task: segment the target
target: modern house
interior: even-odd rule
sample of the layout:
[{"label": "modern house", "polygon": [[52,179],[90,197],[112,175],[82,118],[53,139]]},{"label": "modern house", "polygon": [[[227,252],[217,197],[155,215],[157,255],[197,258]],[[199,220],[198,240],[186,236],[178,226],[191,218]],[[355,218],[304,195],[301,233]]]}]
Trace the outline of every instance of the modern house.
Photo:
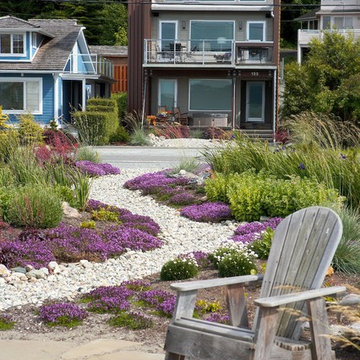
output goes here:
[{"label": "modern house", "polygon": [[127,73],[128,51],[128,46],[101,46],[93,45],[89,47],[91,54],[97,54],[97,56],[110,60],[113,66],[113,76],[114,82],[111,87],[111,93],[122,92],[127,92]]},{"label": "modern house", "polygon": [[10,16],[0,17],[0,104],[3,108],[3,112],[11,115],[11,120],[16,120],[16,116],[23,113],[31,113],[39,123],[46,124],[61,117],[66,121],[70,121],[70,111],[74,109],[86,109],[86,100],[91,96],[110,95],[110,87],[112,75],[112,66],[98,66],[97,58],[90,54],[84,34],[84,27],[78,24],[76,20],[60,19],[31,19],[27,21]]},{"label": "modern house", "polygon": [[211,126],[229,128],[266,130],[273,134],[277,125],[278,79],[280,12],[280,0],[200,0],[196,1],[174,0],[153,0],[149,2],[142,0],[134,0],[129,5],[129,84],[128,97],[129,111],[135,110],[142,111],[143,116],[156,114],[160,107],[172,112],[175,107],[190,117],[190,125],[197,127],[207,127]]},{"label": "modern house", "polygon": [[322,35],[325,31],[333,31],[354,37],[355,39],[360,37],[360,0],[321,0],[321,7],[303,15],[294,20],[301,22],[301,29],[298,30],[298,49],[297,54],[298,62],[301,63],[309,48],[309,44],[312,39],[321,39]]}]

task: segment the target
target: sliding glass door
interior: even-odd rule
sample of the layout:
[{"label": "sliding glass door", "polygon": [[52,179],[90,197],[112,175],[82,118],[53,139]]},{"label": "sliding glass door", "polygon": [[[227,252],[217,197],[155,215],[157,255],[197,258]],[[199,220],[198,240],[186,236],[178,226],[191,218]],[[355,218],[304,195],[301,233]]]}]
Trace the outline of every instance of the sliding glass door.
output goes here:
[{"label": "sliding glass door", "polygon": [[177,105],[177,83],[176,79],[159,79],[158,105],[160,107],[165,107],[167,111],[173,111],[174,107],[178,106]]},{"label": "sliding glass door", "polygon": [[177,21],[161,21],[160,24],[160,50],[163,51],[169,51],[172,45],[172,49],[176,38],[177,40]]},{"label": "sliding glass door", "polygon": [[248,81],[246,88],[246,121],[251,122],[264,122],[265,104],[265,82],[256,82]]}]

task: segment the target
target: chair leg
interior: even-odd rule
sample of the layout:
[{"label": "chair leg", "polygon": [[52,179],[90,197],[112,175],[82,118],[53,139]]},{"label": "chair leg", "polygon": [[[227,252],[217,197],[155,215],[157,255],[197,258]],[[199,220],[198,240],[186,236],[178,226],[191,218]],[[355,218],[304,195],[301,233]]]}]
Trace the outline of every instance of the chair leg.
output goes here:
[{"label": "chair leg", "polygon": [[323,360],[332,359],[331,343],[330,338],[330,333],[328,323],[328,319],[324,298],[318,298],[307,301],[308,310],[310,318],[310,326],[312,341],[312,360]]}]

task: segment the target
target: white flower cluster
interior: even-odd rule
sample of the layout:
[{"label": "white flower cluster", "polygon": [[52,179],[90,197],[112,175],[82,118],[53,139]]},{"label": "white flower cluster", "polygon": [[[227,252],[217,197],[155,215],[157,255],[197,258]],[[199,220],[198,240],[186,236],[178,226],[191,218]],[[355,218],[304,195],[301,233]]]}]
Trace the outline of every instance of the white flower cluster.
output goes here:
[{"label": "white flower cluster", "polygon": [[191,264],[196,266],[197,268],[198,266],[197,262],[193,253],[190,253],[185,255],[181,255],[175,260],[179,261],[183,261],[182,262]]}]

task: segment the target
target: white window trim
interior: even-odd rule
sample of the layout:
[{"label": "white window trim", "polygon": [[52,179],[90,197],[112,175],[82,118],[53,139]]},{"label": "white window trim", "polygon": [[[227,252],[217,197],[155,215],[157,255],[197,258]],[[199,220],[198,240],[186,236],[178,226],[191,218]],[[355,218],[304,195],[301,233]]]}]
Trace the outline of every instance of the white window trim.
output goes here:
[{"label": "white window trim", "polygon": [[[190,20],[189,29],[189,47],[191,43],[191,41],[197,41],[200,39],[192,39],[192,23],[195,22],[208,22],[212,23],[219,22],[224,22],[233,23],[233,38],[228,40],[230,40],[235,41],[235,37],[236,31],[235,27],[236,25],[234,20],[198,20],[192,19],[194,20]],[[209,39],[202,39],[205,40],[211,40]],[[212,39],[215,40],[217,39]]]},{"label": "white window trim", "polygon": [[[250,42],[266,42],[266,21],[247,21],[246,38],[247,41]],[[263,40],[251,40],[249,39],[250,31],[250,25],[253,24],[263,24]]]},{"label": "white window trim", "polygon": [[[1,34],[8,35],[10,35],[10,48],[11,52],[9,53],[4,53],[0,52],[0,58],[3,57],[17,57],[26,56],[27,43],[26,34],[24,33],[9,33],[1,32]],[[23,37],[23,53],[14,53],[13,50],[13,35],[22,35]],[[0,50],[1,52],[1,48]]]},{"label": "white window trim", "polygon": [[231,82],[231,79],[225,78],[218,79],[210,78],[191,78],[193,79],[189,79],[188,86],[188,103],[189,111],[200,112],[220,112],[218,113],[224,112],[228,112],[233,110],[231,109],[220,109],[222,110],[216,109],[217,110],[211,109],[192,109],[190,108],[191,102],[191,90],[190,92],[191,86],[191,80],[206,80],[217,81],[230,80]]},{"label": "white window trim", "polygon": [[[178,83],[177,79],[169,78],[159,78],[158,81],[158,107],[162,106],[164,105],[160,103],[161,101],[161,88],[160,84],[162,80],[170,80],[174,81],[174,108],[177,107],[177,103],[178,87]],[[166,109],[170,111],[174,109]]]},{"label": "white window trim", "polygon": [[17,77],[8,77],[4,78],[0,78],[0,83],[7,82],[21,82],[24,84],[23,88],[24,108],[23,110],[18,109],[14,110],[9,110],[3,109],[3,113],[8,114],[25,114],[30,112],[26,109],[27,105],[26,92],[26,82],[29,81],[37,81],[39,84],[39,111],[35,111],[31,112],[31,114],[36,115],[42,115],[43,113],[43,80],[42,78],[24,77],[19,78]]},{"label": "white window trim", "polygon": [[[246,122],[265,122],[265,82],[263,81],[248,81],[246,84]],[[262,113],[261,118],[249,118],[249,86],[253,84],[261,84],[262,86]]]},{"label": "white window trim", "polygon": [[[160,51],[162,51],[162,24],[166,23],[170,23],[175,24],[175,35],[174,44],[178,39],[178,20],[161,20],[159,23],[159,35],[158,37],[160,41],[159,40],[160,47]],[[171,39],[163,39],[166,40],[173,40]]]}]

